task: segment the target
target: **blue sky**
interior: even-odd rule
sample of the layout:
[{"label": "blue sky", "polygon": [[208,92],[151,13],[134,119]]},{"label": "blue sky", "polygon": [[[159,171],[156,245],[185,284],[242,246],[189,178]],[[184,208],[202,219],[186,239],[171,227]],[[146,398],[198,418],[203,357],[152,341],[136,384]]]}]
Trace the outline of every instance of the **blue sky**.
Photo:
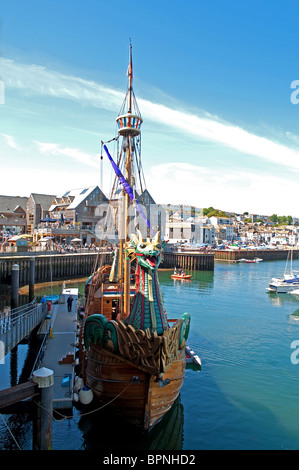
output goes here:
[{"label": "blue sky", "polygon": [[[67,0],[0,0],[1,33],[0,38],[0,78],[4,86],[5,103],[0,105],[0,126],[1,194],[27,196],[32,192],[48,194],[62,194],[68,190],[101,184],[100,141],[112,138],[115,132],[115,119],[120,109],[126,88],[130,37],[133,45],[134,90],[144,122],[142,129],[142,155],[147,187],[157,203],[181,203],[205,207],[211,206],[230,211],[299,216],[298,195],[299,149],[299,104],[291,103],[292,82],[299,80],[298,63],[299,36],[297,23],[299,3],[291,0],[283,2],[222,0],[208,1],[196,0],[128,3],[123,1]],[[107,194],[112,175],[109,163],[105,160],[103,189]]]}]

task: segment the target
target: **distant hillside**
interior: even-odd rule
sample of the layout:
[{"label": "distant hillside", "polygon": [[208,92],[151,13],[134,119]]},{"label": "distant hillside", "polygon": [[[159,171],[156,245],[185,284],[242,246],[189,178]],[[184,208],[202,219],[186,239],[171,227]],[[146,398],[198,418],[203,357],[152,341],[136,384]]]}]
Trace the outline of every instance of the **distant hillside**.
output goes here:
[{"label": "distant hillside", "polygon": [[221,210],[215,209],[212,207],[208,207],[210,208],[203,208],[203,215],[209,217],[215,216],[216,217],[229,217],[229,215],[223,211]]}]

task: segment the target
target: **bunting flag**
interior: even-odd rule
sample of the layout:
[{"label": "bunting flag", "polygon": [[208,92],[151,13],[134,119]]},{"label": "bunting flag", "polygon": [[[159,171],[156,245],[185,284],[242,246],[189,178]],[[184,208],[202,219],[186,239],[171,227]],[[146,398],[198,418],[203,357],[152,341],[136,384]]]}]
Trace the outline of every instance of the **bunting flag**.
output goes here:
[{"label": "bunting flag", "polygon": [[129,195],[131,201],[136,203],[136,204],[138,211],[145,221],[153,236],[155,233],[152,229],[148,220],[141,207],[136,198],[134,198],[134,194],[133,190],[123,175],[121,171],[111,156],[105,144],[102,143],[103,147],[111,163],[114,170],[127,194]]}]

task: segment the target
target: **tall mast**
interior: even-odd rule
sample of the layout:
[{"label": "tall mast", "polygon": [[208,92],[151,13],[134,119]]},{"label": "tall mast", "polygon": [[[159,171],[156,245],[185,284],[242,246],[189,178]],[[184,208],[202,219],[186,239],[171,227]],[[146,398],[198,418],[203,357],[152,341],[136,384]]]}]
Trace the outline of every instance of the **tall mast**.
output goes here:
[{"label": "tall mast", "polygon": [[128,113],[131,113],[132,107],[132,83],[133,79],[132,68],[132,46],[130,42],[130,46],[129,63],[128,71],[129,83],[129,102]]},{"label": "tall mast", "polygon": [[[135,147],[134,142],[135,137],[140,134],[140,128],[142,120],[134,95],[132,84],[133,80],[132,53],[132,46],[130,42],[129,57],[129,64],[127,73],[128,77],[128,88],[121,114],[116,119],[118,126],[118,134],[123,137],[124,141],[123,149],[125,147],[125,177],[130,186],[133,187],[132,148]],[[131,272],[130,261],[125,258],[123,262],[124,272],[124,291],[123,314],[123,318],[127,318],[130,313],[130,277]],[[129,212],[130,199],[128,194],[123,191],[124,203],[124,212],[125,216],[124,223],[124,234],[120,243],[120,252],[123,253],[124,243],[128,240]]]}]

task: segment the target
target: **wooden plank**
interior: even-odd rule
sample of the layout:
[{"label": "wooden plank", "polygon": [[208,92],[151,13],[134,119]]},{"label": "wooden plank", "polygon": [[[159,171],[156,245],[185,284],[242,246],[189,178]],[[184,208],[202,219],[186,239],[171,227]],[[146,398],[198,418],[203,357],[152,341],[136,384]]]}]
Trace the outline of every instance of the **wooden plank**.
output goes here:
[{"label": "wooden plank", "polygon": [[0,391],[0,409],[28,398],[38,395],[38,388],[37,384],[29,380],[28,382]]}]

